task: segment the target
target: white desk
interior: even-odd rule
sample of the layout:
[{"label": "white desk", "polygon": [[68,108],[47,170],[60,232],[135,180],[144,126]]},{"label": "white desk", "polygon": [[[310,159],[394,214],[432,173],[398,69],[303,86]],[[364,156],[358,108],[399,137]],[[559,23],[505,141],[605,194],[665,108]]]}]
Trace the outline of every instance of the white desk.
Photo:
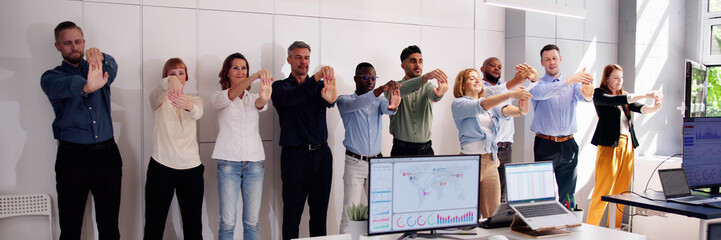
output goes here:
[{"label": "white desk", "polygon": [[[543,239],[566,240],[606,240],[610,239],[619,240],[644,240],[647,238],[642,235],[585,224],[581,227],[566,229],[573,233],[569,235],[551,238],[543,238]],[[478,235],[453,235],[453,237],[464,239],[487,239],[487,237],[494,235],[504,235],[510,240],[535,240],[535,238],[528,237],[515,233],[511,232],[510,228],[485,229],[477,228]],[[351,240],[350,234],[345,234],[343,235],[338,235],[309,238],[300,238],[304,240]],[[360,237],[361,240],[395,240],[402,234],[393,234],[391,235],[365,236]],[[424,238],[416,238],[420,240]]]}]

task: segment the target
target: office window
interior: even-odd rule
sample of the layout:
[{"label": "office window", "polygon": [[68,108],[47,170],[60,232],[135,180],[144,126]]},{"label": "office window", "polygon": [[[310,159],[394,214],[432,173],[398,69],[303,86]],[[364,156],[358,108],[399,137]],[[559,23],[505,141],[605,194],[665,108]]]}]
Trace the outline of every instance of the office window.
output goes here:
[{"label": "office window", "polygon": [[686,107],[691,107],[690,112],[692,116],[700,114],[700,116],[712,117],[721,116],[721,0],[705,0],[700,10],[702,33],[701,45],[702,47],[702,63],[699,69],[705,69],[705,73],[695,74],[696,78],[691,83],[691,98],[686,100],[691,101],[691,105]]},{"label": "office window", "polygon": [[708,73],[707,84],[707,98],[706,113],[707,117],[716,117],[721,116],[721,66],[713,66],[707,68]]},{"label": "office window", "polygon": [[708,3],[708,9],[707,11],[708,13],[721,12],[721,0],[709,0]]}]

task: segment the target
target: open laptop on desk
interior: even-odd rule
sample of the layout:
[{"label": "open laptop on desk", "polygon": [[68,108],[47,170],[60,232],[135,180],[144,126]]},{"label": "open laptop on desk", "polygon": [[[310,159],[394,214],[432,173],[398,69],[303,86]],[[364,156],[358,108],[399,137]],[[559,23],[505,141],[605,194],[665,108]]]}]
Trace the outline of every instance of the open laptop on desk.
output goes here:
[{"label": "open laptop on desk", "polygon": [[523,221],[533,230],[539,230],[563,228],[570,226],[580,226],[581,222],[579,218],[575,217],[571,212],[560,204],[556,199],[555,185],[556,186],[552,162],[539,162],[539,163],[505,164],[505,174],[508,204]]},{"label": "open laptop on desk", "polygon": [[681,168],[676,168],[674,169],[666,169],[658,170],[659,176],[666,201],[694,205],[708,205],[712,207],[721,207],[721,200],[716,198],[696,196],[692,195],[684,170]]}]

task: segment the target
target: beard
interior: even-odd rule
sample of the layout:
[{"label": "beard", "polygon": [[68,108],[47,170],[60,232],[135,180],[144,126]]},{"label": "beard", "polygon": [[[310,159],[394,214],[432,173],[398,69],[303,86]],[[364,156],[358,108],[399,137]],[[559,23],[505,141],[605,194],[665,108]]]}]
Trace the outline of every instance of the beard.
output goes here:
[{"label": "beard", "polygon": [[496,77],[490,74],[486,73],[484,73],[484,79],[489,82],[494,84],[494,85],[498,83],[500,79],[500,75],[499,77]]},{"label": "beard", "polygon": [[62,56],[64,60],[72,64],[78,64],[81,62],[82,62],[84,55],[81,51],[79,55],[79,56],[75,58],[72,57],[71,54],[65,55]]}]

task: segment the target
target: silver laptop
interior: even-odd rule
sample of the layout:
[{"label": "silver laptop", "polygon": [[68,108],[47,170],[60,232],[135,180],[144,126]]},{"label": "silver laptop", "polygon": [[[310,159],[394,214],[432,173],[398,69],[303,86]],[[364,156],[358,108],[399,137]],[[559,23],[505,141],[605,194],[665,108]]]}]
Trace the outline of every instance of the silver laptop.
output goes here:
[{"label": "silver laptop", "polygon": [[572,226],[579,226],[581,223],[580,219],[576,217],[556,200],[555,186],[556,186],[552,162],[537,162],[539,163],[505,164],[505,174],[508,204],[525,223],[533,230],[546,230],[564,228]]},{"label": "silver laptop", "polygon": [[658,170],[660,181],[661,179],[662,188],[667,201],[672,202],[694,205],[703,205],[707,204],[712,205],[716,202],[721,202],[721,200],[715,198],[696,196],[692,195],[684,170],[680,167],[675,169],[666,169]]}]

